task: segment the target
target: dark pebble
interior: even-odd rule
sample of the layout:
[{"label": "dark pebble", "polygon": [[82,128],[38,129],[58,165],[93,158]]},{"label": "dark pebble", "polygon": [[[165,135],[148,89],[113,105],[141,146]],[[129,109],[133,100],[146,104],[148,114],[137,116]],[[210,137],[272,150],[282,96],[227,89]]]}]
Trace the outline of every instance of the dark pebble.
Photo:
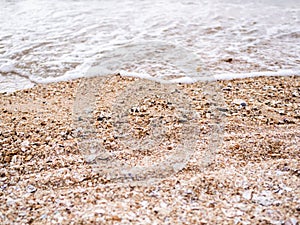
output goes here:
[{"label": "dark pebble", "polygon": [[106,118],[105,117],[99,116],[97,119],[97,121],[102,121]]}]

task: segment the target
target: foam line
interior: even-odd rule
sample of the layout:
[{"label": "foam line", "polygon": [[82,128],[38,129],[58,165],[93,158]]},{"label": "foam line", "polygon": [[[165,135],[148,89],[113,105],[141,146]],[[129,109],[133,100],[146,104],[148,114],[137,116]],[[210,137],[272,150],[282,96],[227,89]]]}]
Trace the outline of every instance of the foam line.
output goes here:
[{"label": "foam line", "polygon": [[255,77],[260,77],[265,76],[263,77],[278,76],[300,76],[300,69],[298,70],[282,70],[275,72],[266,71],[264,72],[259,72],[241,73],[226,73],[222,74],[214,75],[214,79],[217,80],[228,80],[239,79]]},{"label": "foam line", "polygon": [[136,73],[124,71],[120,71],[120,75],[125,76],[129,76],[147,79],[163,83],[192,83],[200,81],[208,81],[227,80],[240,79],[256,77],[260,77],[281,76],[300,76],[300,69],[298,70],[282,70],[274,72],[268,71],[262,72],[240,73],[227,73],[219,74],[211,76],[193,77],[183,77],[170,80],[167,81],[159,78],[152,77],[151,75],[147,74]]},{"label": "foam line", "polygon": [[[298,70],[282,70],[274,72],[267,71],[263,72],[239,73],[228,73],[218,74],[211,76],[189,77],[182,77],[169,80],[165,80],[160,78],[154,77],[149,74],[145,73],[141,73],[129,72],[122,70],[118,72],[121,76],[127,76],[134,77],[151,80],[162,83],[192,83],[200,81],[207,81],[228,80],[239,79],[255,77],[259,77],[282,76],[300,76],[300,69]],[[77,73],[67,74],[60,77],[50,77],[46,78],[36,77],[31,76],[29,80],[35,83],[51,83],[63,81],[66,81],[83,77],[86,77],[84,73]]]}]

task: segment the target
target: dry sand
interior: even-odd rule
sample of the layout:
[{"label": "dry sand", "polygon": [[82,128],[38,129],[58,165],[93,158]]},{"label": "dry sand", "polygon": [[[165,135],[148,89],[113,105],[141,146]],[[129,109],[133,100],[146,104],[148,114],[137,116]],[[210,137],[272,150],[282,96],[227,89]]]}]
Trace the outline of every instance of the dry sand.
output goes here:
[{"label": "dry sand", "polygon": [[[9,94],[0,94],[0,224],[7,224],[287,224],[300,224],[300,77],[262,77],[219,82],[226,104],[226,123],[224,129],[224,139],[220,148],[216,151],[214,163],[207,167],[198,164],[199,152],[207,151],[206,146],[198,147],[194,157],[185,169],[156,183],[146,185],[114,184],[94,171],[91,164],[86,163],[78,148],[72,124],[72,112],[75,92],[80,80],[43,85]],[[198,84],[182,86],[193,99],[201,88]],[[201,100],[196,105],[201,113]],[[209,120],[207,113],[203,113],[203,118]]]}]

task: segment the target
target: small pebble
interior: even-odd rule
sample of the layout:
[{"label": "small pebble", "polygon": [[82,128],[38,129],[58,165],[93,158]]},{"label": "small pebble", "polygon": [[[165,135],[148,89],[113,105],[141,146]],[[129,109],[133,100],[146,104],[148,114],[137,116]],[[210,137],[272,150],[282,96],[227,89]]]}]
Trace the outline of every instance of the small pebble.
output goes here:
[{"label": "small pebble", "polygon": [[242,99],[234,99],[232,102],[232,104],[244,107],[248,106],[247,105],[246,101],[245,101]]},{"label": "small pebble", "polygon": [[33,193],[37,191],[36,187],[35,187],[32,185],[28,185],[26,189],[27,192],[29,193]]},{"label": "small pebble", "polygon": [[247,200],[250,200],[252,197],[252,190],[247,190],[243,192],[242,197]]},{"label": "small pebble", "polygon": [[243,107],[246,107],[248,105],[244,102],[243,101],[240,105]]}]

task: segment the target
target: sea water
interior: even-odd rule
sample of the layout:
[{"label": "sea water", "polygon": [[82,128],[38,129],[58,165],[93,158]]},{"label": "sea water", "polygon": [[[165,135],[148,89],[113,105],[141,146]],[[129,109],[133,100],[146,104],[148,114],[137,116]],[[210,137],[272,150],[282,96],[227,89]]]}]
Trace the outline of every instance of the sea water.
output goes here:
[{"label": "sea water", "polygon": [[[149,1],[125,0],[121,1],[109,0],[22,0],[18,1],[0,0],[0,92],[8,92],[20,89],[32,87],[35,83],[53,82],[86,76],[88,70],[95,62],[100,61],[104,51],[109,51],[124,45],[138,43],[142,41],[162,41],[185,49],[198,56],[200,71],[209,73],[220,79],[233,77],[257,75],[299,75],[300,53],[300,0],[255,0],[251,1],[241,0],[190,0],[155,0]],[[157,73],[167,69],[158,65]]]}]

